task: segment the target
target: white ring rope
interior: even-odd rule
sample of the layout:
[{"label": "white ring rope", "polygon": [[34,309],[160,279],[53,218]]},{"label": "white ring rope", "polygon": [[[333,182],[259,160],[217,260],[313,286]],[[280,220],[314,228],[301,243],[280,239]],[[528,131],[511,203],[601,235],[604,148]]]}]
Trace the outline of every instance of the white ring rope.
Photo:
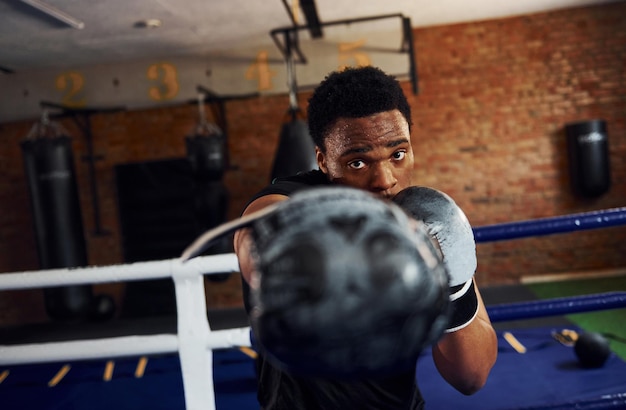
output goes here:
[{"label": "white ring rope", "polygon": [[213,381],[212,349],[250,346],[250,327],[212,331],[206,318],[206,304],[203,275],[240,271],[235,254],[227,254],[198,257],[183,263],[179,258],[160,261],[142,262],[124,265],[31,271],[0,274],[0,290],[12,290],[86,284],[121,282],[172,277],[174,282],[177,308],[177,334],[166,334],[107,338],[96,340],[84,340],[5,346],[0,346],[0,365],[8,365],[117,357],[151,354],[179,352],[186,405],[187,410],[204,409],[215,410],[215,399]]},{"label": "white ring rope", "polygon": [[215,255],[195,258],[183,263],[178,258],[165,260],[115,265],[28,271],[0,274],[0,290],[11,290],[72,285],[106,283],[168,278],[173,276],[215,274],[239,271],[237,259],[234,253]]}]

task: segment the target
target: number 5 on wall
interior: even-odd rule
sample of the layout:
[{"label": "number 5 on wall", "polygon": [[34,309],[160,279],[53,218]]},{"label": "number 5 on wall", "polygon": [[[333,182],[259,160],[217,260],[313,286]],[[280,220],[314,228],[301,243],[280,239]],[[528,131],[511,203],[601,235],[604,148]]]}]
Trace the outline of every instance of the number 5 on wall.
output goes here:
[{"label": "number 5 on wall", "polygon": [[357,41],[352,42],[340,43],[338,47],[339,55],[338,57],[339,61],[339,70],[342,70],[349,66],[367,66],[372,65],[368,54],[360,49],[365,46],[366,42],[365,38]]}]

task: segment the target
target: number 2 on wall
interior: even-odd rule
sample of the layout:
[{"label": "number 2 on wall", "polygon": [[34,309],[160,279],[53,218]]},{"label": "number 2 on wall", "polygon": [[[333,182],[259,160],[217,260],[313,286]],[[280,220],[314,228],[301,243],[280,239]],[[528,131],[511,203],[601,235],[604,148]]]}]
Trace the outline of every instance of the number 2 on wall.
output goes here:
[{"label": "number 2 on wall", "polygon": [[58,75],[55,82],[56,88],[64,93],[62,100],[63,105],[71,107],[82,107],[86,105],[86,101],[80,94],[83,89],[85,84],[83,75],[81,73],[74,71],[68,71],[70,72],[65,72]]},{"label": "number 2 on wall", "polygon": [[147,71],[147,76],[149,80],[159,81],[159,85],[152,86],[149,90],[149,94],[150,98],[156,101],[170,100],[176,97],[179,91],[179,85],[177,77],[177,70],[172,64],[166,63],[158,63],[150,66]]}]

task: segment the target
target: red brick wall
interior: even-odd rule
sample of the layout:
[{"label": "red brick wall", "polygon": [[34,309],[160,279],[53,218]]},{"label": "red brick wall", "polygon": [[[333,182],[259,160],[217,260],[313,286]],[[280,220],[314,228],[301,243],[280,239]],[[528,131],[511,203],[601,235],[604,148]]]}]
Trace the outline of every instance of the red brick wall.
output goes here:
[{"label": "red brick wall", "polygon": [[[437,186],[453,195],[463,207],[474,225],[480,225],[589,211],[626,205],[625,164],[626,134],[626,2],[606,6],[585,8],[468,24],[463,24],[415,30],[421,94],[413,100],[416,155],[421,159],[416,175],[424,184]],[[483,283],[513,282],[520,276],[625,266],[626,227],[615,228],[479,245],[479,277]],[[607,121],[613,184],[609,193],[595,200],[579,200],[571,194],[564,125],[570,122],[603,117]]]},{"label": "red brick wall", "polygon": [[[482,22],[416,29],[415,40],[421,94],[412,97],[409,83],[403,83],[413,109],[413,134],[416,159],[415,181],[449,192],[465,210],[474,226],[626,206],[626,2]],[[102,228],[109,234],[95,235],[87,164],[80,159],[87,151],[81,131],[69,120],[62,121],[73,139],[81,202],[91,265],[120,263],[122,259],[113,169],[116,164],[184,156],[184,138],[196,123],[196,108],[190,105],[147,110],[93,115],[95,153],[103,157],[96,165]],[[520,276],[626,267],[626,227],[614,228],[478,245],[479,279],[482,285],[516,282]],[[231,196],[229,218],[237,217],[248,198],[268,181],[279,132],[289,104],[286,95],[227,102],[226,108],[232,169],[224,176]],[[0,272],[38,269],[29,201],[19,143],[28,133],[33,121],[0,125]],[[571,195],[564,130],[565,123],[601,117],[607,121],[613,184],[609,193],[593,200],[581,200]],[[42,319],[43,309],[39,291],[0,292],[0,323]],[[227,283],[207,286],[211,306],[240,305],[239,278],[235,275]],[[124,287],[112,285],[97,288],[119,296]],[[305,107],[309,93],[300,93],[300,106]]]}]

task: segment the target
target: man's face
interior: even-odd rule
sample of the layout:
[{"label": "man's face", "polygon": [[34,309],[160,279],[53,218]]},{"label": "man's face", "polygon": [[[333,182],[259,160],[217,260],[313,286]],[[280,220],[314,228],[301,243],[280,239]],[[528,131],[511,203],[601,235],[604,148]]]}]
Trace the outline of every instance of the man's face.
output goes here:
[{"label": "man's face", "polygon": [[316,147],[316,156],[319,167],[333,182],[369,191],[383,197],[390,198],[406,187],[411,186],[411,182],[414,160],[408,124],[402,115],[398,110],[392,110],[361,118],[340,118],[329,131],[325,139],[326,153]]}]

